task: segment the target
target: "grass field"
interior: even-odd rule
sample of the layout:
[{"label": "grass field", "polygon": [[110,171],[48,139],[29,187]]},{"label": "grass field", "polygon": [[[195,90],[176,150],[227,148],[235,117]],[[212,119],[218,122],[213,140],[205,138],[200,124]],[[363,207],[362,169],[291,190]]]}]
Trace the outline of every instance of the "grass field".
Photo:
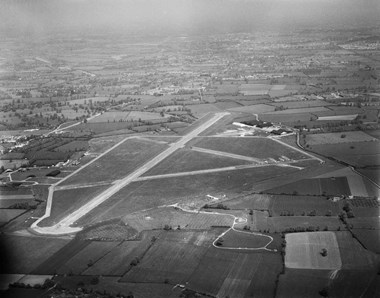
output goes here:
[{"label": "grass field", "polygon": [[[313,232],[311,233],[295,233],[286,235],[286,242],[285,265],[287,268],[304,269],[326,269],[333,270],[341,268],[342,264],[337,238],[333,232]],[[322,257],[321,253],[322,249],[327,249],[327,255]]]},{"label": "grass field", "polygon": [[143,121],[147,121],[164,118],[159,115],[159,113],[145,112],[135,111],[128,112],[114,111],[108,111],[90,120],[89,123],[103,123],[112,122],[116,121],[117,122],[121,120],[124,121],[137,121],[140,119]]},{"label": "grass field", "polygon": [[89,145],[90,147],[89,152],[94,153],[101,153],[105,151],[113,146],[125,138],[125,136],[110,136],[106,137],[93,138],[89,141]]},{"label": "grass field", "polygon": [[219,297],[249,297],[253,296],[260,297],[270,297],[274,295],[275,281],[282,268],[282,262],[280,254],[264,253],[240,253],[213,248],[209,248],[201,260],[199,265],[193,273],[188,282],[188,287],[197,291]]},{"label": "grass field", "polygon": [[242,160],[219,156],[211,154],[201,152],[197,152],[189,149],[179,149],[167,158],[162,161],[150,170],[143,175],[144,176],[159,175],[163,174],[183,172],[217,168],[218,168],[248,164],[251,162]]},{"label": "grass field", "polygon": [[139,264],[131,269],[121,280],[125,282],[136,282],[143,280],[146,282],[163,282],[166,280],[172,284],[184,284],[199,264],[200,261],[216,236],[215,231],[205,232],[193,232],[174,231],[163,233],[153,246],[147,253]]},{"label": "grass field", "polygon": [[341,211],[338,209],[338,205],[325,197],[319,196],[313,196],[291,195],[272,195],[271,202],[269,208],[273,216],[278,216],[292,214],[296,216],[299,215],[306,215],[311,212],[315,210],[315,215],[320,216],[324,216],[330,211],[329,215],[336,215]]},{"label": "grass field", "polygon": [[306,143],[311,146],[315,145],[330,144],[347,143],[360,142],[365,142],[376,141],[378,140],[361,131],[346,131],[348,132],[331,133],[309,134],[306,138]]},{"label": "grass field", "polygon": [[288,184],[278,187],[267,190],[268,193],[281,194],[313,195],[319,196],[324,195],[349,195],[351,194],[349,185],[346,177],[333,177],[331,178],[303,179],[293,183]]},{"label": "grass field", "polygon": [[88,187],[76,189],[71,189],[65,190],[55,191],[53,195],[53,200],[50,217],[47,218],[40,222],[40,226],[50,226],[58,222],[66,216],[73,212],[81,206],[103,191],[110,186],[105,185],[101,186],[93,187]]},{"label": "grass field", "polygon": [[296,159],[296,160],[305,158],[307,156],[297,151],[284,146],[270,139],[264,138],[254,138],[250,137],[238,138],[219,138],[213,137],[211,138],[206,138],[198,139],[199,141],[192,145],[203,148],[231,153],[246,156],[260,158],[272,158],[277,159],[282,156],[285,156],[291,159]]},{"label": "grass field", "polygon": [[123,178],[153,157],[162,151],[167,147],[165,144],[154,143],[146,140],[136,139],[129,139],[96,161],[79,172],[62,183],[61,185],[68,185],[85,184],[103,181],[108,181],[112,182],[117,179]]},{"label": "grass field", "polygon": [[247,232],[238,232],[231,230],[230,229],[223,237],[223,243],[221,247],[230,248],[261,248],[265,246],[270,242],[270,238],[262,236]]},{"label": "grass field", "polygon": [[379,256],[363,248],[357,240],[353,238],[350,232],[335,232],[336,237],[339,247],[340,254],[342,262],[342,269],[368,269],[372,267],[376,267],[380,264],[380,260]]},{"label": "grass field", "polygon": [[163,229],[166,225],[175,229],[179,227],[182,229],[208,229],[214,226],[231,226],[233,222],[233,218],[229,216],[225,216],[209,214],[195,213],[189,213],[174,209],[172,206],[167,208],[158,208],[129,214],[123,217],[123,221],[139,231],[157,229]]},{"label": "grass field", "polygon": [[[279,168],[270,166],[261,168],[249,169],[245,169],[189,176],[185,176],[134,182],[127,186],[79,220],[78,224],[87,224],[95,222],[123,216],[129,213],[168,204],[172,204],[180,202],[190,204],[194,203],[203,205],[209,201],[207,195],[217,196],[222,195],[229,197],[234,197],[246,191],[251,191],[256,182],[264,180],[270,182],[273,177],[280,177],[294,172],[299,170],[292,168]],[[152,189],[156,190],[153,193]]]},{"label": "grass field", "polygon": [[29,237],[6,235],[2,235],[0,238],[0,242],[2,245],[2,255],[1,260],[0,273],[19,273],[27,274],[31,272],[48,258],[54,254],[67,244],[71,240],[54,238],[34,237]]}]

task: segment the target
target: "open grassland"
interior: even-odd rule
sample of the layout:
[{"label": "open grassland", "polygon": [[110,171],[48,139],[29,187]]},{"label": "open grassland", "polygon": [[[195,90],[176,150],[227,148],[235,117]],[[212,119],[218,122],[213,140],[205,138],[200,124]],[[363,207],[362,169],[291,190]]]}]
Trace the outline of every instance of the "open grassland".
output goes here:
[{"label": "open grassland", "polygon": [[208,202],[207,195],[219,196],[221,194],[228,196],[235,196],[241,194],[246,191],[251,191],[257,181],[265,180],[269,183],[274,177],[279,177],[288,176],[292,173],[299,170],[293,168],[283,167],[279,168],[270,166],[252,169],[244,169],[214,173],[158,179],[144,181],[134,182],[124,188],[79,220],[78,224],[82,225],[114,218],[124,216],[129,213],[159,206],[178,203],[204,203]]},{"label": "open grassland", "polygon": [[267,190],[268,193],[279,194],[309,195],[319,196],[324,195],[351,195],[349,184],[348,186],[347,177],[331,177],[333,178],[303,179],[296,182],[284,185],[274,188]]},{"label": "open grassland", "polygon": [[219,138],[214,137],[210,138],[204,138],[198,139],[199,141],[192,145],[202,148],[225,152],[235,154],[252,157],[259,158],[272,158],[277,159],[283,156],[285,156],[291,159],[299,160],[300,159],[306,158],[306,156],[298,151],[293,150],[288,147],[283,146],[277,142],[267,138],[256,138],[252,137],[234,138]]},{"label": "open grassland", "polygon": [[230,216],[226,216],[210,214],[196,213],[188,213],[172,207],[166,207],[162,208],[156,208],[130,214],[123,217],[123,221],[135,229],[139,231],[145,230],[160,229],[167,227],[186,229],[208,229],[214,226],[231,226],[233,222],[233,218]]},{"label": "open grassland", "polygon": [[268,253],[240,253],[218,249],[211,247],[200,261],[199,265],[193,273],[187,285],[191,289],[204,293],[220,297],[236,297],[236,298],[253,296],[260,297],[269,297],[274,295],[275,281],[282,268],[282,262],[280,254]]},{"label": "open grassland", "polygon": [[[341,268],[342,264],[337,238],[333,232],[312,232],[310,233],[295,233],[286,235],[286,242],[285,265],[287,268],[304,269],[328,269],[333,270]],[[321,253],[322,249],[327,249],[327,255],[323,257]]]},{"label": "open grassland", "polygon": [[110,137],[105,137],[93,138],[89,141],[89,145],[90,147],[89,152],[99,154],[104,152],[109,149],[116,144],[121,141],[126,137],[124,136],[108,136]]},{"label": "open grassland", "polygon": [[273,216],[302,215],[306,215],[314,211],[316,216],[325,216],[326,214],[333,215],[337,215],[339,212],[337,204],[323,196],[313,196],[291,195],[272,195],[271,202],[269,208],[270,211]]},{"label": "open grassland", "polygon": [[380,254],[380,233],[379,229],[371,230],[373,229],[354,229],[356,228],[352,229],[352,232],[355,236],[366,249],[370,251],[375,253]]},{"label": "open grassland", "polygon": [[307,135],[306,139],[306,143],[312,146],[312,145],[333,144],[344,143],[365,142],[376,141],[378,140],[361,131],[347,131],[349,132],[329,133],[311,134]]},{"label": "open grassland", "polygon": [[108,181],[112,182],[117,179],[123,178],[162,151],[168,147],[164,144],[161,144],[139,139],[129,139],[100,158],[90,165],[80,171],[76,174],[65,181],[60,185],[69,185],[86,184],[104,181]]},{"label": "open grassland", "polygon": [[30,237],[6,235],[2,235],[0,238],[0,242],[2,245],[2,253],[0,271],[2,273],[19,273],[26,274],[30,273],[48,258],[58,251],[70,241],[66,239],[64,239],[37,237]]},{"label": "open grassland", "polygon": [[163,282],[166,280],[172,284],[184,284],[189,278],[198,265],[208,248],[216,237],[215,231],[205,232],[194,232],[172,231],[163,233],[153,246],[146,254],[140,263],[129,271],[121,280],[125,282],[137,282],[143,280],[146,282]]},{"label": "open grassland", "polygon": [[379,140],[374,142],[362,142],[346,143],[332,144],[316,145],[312,146],[311,150],[317,153],[321,154],[325,156],[330,156],[336,159],[358,167],[380,165],[380,144]]},{"label": "open grassland", "polygon": [[342,269],[368,269],[372,267],[377,267],[380,261],[379,256],[367,250],[352,236],[350,232],[335,232],[336,237],[339,248],[342,264]]},{"label": "open grassland", "polygon": [[78,275],[82,273],[112,250],[115,247],[121,243],[118,242],[91,241],[89,244],[76,254],[67,260],[62,266],[58,268],[57,273],[60,274],[71,274]]},{"label": "open grassland", "polygon": [[[241,210],[242,209],[263,210],[267,210],[269,207],[271,203],[272,197],[272,195],[262,194],[251,194],[247,195],[243,195],[243,196],[225,201],[222,202],[223,205],[226,206],[231,209],[237,209]],[[220,203],[215,203],[214,205],[211,205],[212,207]]]},{"label": "open grassland", "polygon": [[167,158],[162,161],[142,176],[160,175],[164,174],[173,173],[210,169],[242,165],[250,163],[247,161],[225,157],[220,156],[201,152],[197,152],[189,149],[179,149]]},{"label": "open grassland", "polygon": [[86,275],[99,275],[122,276],[129,270],[131,266],[131,262],[137,258],[139,260],[143,259],[145,253],[154,242],[153,237],[158,237],[161,231],[153,231],[151,232],[145,232],[143,235],[141,240],[128,241],[124,241],[119,244],[115,246],[107,253],[102,257],[95,262],[94,260],[93,265],[89,267],[81,274]]},{"label": "open grassland", "polygon": [[53,199],[50,217],[43,220],[40,224],[42,226],[50,226],[58,222],[65,217],[73,212],[77,209],[85,204],[108,187],[108,185],[102,185],[104,186],[88,187],[75,189],[71,189],[55,191],[53,195]]},{"label": "open grassland", "polygon": [[328,286],[330,280],[331,270],[304,269],[295,269],[285,268],[285,274],[281,274],[279,277],[279,281],[276,293],[276,298],[300,297],[307,298],[315,297],[316,298],[321,297],[319,293],[321,290]]}]

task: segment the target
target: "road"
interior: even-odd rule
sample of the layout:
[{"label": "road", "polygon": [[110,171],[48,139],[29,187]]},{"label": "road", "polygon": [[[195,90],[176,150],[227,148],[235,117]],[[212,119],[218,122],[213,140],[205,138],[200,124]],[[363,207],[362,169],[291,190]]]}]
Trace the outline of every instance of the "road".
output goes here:
[{"label": "road", "polygon": [[[104,202],[123,188],[145,173],[177,150],[183,147],[191,140],[202,132],[225,116],[230,113],[223,113],[217,113],[210,119],[186,135],[182,137],[176,142],[171,144],[169,148],[159,154],[139,168],[124,178],[119,180],[118,183],[113,185],[87,203],[63,219],[55,225],[50,227],[38,227],[38,223],[44,218],[48,217],[46,213],[50,213],[52,202],[53,188],[61,182],[59,182],[49,189],[49,197],[47,211],[43,217],[30,227],[36,232],[42,234],[53,234],[58,235],[63,234],[67,234],[79,231],[81,229],[69,227],[82,217]],[[112,149],[125,140],[123,140],[110,149]],[[68,176],[73,176],[75,172],[70,175]]]}]

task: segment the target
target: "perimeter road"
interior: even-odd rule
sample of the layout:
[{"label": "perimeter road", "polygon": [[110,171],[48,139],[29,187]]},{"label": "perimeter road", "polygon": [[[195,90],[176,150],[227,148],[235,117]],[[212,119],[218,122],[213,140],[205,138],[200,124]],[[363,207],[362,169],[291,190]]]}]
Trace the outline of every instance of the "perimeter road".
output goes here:
[{"label": "perimeter road", "polygon": [[42,234],[53,234],[58,235],[63,234],[67,234],[79,231],[81,229],[69,227],[85,215],[104,202],[116,193],[142,175],[152,168],[164,159],[173,153],[178,149],[182,148],[187,143],[202,132],[225,116],[229,114],[225,112],[223,113],[216,113],[212,118],[181,138],[180,140],[174,143],[167,149],[121,180],[117,184],[113,185],[84,205],[53,226],[49,227],[40,227],[36,224],[31,227],[36,232]]}]

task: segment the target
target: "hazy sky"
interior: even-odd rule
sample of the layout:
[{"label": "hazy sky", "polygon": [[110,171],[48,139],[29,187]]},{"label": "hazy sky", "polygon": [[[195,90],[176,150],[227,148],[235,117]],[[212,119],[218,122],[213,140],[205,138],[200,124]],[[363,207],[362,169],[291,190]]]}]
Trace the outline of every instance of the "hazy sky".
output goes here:
[{"label": "hazy sky", "polygon": [[339,26],[348,25],[355,26],[372,24],[380,15],[380,0],[0,0],[0,28],[3,32],[13,30],[17,32],[36,33],[44,33],[61,28],[79,29],[83,28],[96,30],[104,28],[119,29],[133,32],[135,30],[158,33],[191,33],[213,31],[225,32],[242,31],[248,32],[263,28],[280,29],[309,26]]}]

